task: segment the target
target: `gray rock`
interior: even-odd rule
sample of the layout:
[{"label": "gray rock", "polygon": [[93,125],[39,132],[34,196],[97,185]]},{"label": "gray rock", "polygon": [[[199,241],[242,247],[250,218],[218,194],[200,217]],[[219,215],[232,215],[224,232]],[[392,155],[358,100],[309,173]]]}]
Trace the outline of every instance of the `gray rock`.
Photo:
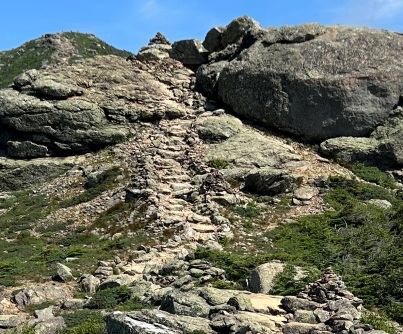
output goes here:
[{"label": "gray rock", "polygon": [[132,292],[132,297],[135,298],[144,299],[144,298],[152,293],[152,288],[151,290],[152,283],[148,281],[140,280],[135,280],[137,281],[133,281],[130,285],[130,288]]},{"label": "gray rock", "polygon": [[330,312],[324,310],[320,308],[317,309],[313,311],[313,312],[316,318],[317,318],[317,322],[324,323],[328,321],[331,317],[331,316]]},{"label": "gray rock", "polygon": [[245,181],[245,185],[244,189],[253,193],[261,195],[268,195],[273,196],[282,193],[289,192],[295,189],[300,185],[302,181],[302,177],[283,170],[267,167],[253,170],[246,176]]},{"label": "gray rock", "polygon": [[203,288],[199,288],[198,292],[200,296],[206,300],[208,304],[215,306],[218,305],[226,304],[228,301],[233,295],[233,293],[229,291],[224,290],[211,287],[201,287]]},{"label": "gray rock", "polygon": [[169,45],[155,44],[147,46],[141,48],[138,53],[136,57],[139,61],[156,61],[162,59],[168,58],[169,56],[169,51],[173,48]]},{"label": "gray rock", "polygon": [[227,304],[232,306],[235,307],[236,310],[244,311],[248,311],[253,312],[254,310],[250,299],[245,296],[239,295],[238,296],[234,296],[229,299],[227,303]]},{"label": "gray rock", "polygon": [[100,279],[94,276],[89,274],[84,274],[86,275],[81,276],[79,280],[80,285],[83,290],[84,291],[88,293],[95,293],[100,285]]},{"label": "gray rock", "polygon": [[273,262],[275,261],[263,264],[257,267],[252,271],[247,279],[248,289],[255,293],[262,293],[266,294],[269,293],[273,286],[273,281],[276,276],[284,270],[284,264],[280,262]]},{"label": "gray rock", "polygon": [[311,200],[314,196],[318,194],[318,189],[316,188],[304,186],[299,188],[294,191],[294,197],[299,200],[303,201],[307,201]]},{"label": "gray rock", "polygon": [[23,308],[27,305],[34,304],[40,304],[44,302],[53,301],[60,304],[65,300],[70,297],[70,291],[65,286],[61,287],[62,286],[45,285],[47,286],[30,286],[25,288],[14,296],[14,300],[19,308]]},{"label": "gray rock", "polygon": [[183,315],[180,316],[172,314],[159,310],[153,309],[155,310],[146,310],[124,313],[116,311],[106,317],[106,325],[108,333],[131,334],[153,334],[157,333],[164,334],[180,334],[188,332],[189,333],[197,331],[205,333],[213,333],[209,326],[209,322],[205,319]]},{"label": "gray rock", "polygon": [[231,169],[238,168],[236,171],[240,173],[240,177],[244,176],[252,169],[259,167],[270,167],[277,168],[286,167],[288,162],[299,161],[303,158],[295,152],[291,146],[287,145],[280,141],[271,137],[267,137],[253,131],[246,131],[238,134],[221,143],[211,145],[206,156],[207,160],[218,158],[228,162],[228,167],[221,171],[223,174],[230,173]]},{"label": "gray rock", "polygon": [[39,95],[55,98],[66,98],[77,95],[82,95],[82,88],[74,85],[63,83],[58,82],[52,79],[45,79],[38,78],[32,83],[32,87],[35,92]]},{"label": "gray rock", "polygon": [[218,141],[225,140],[241,132],[246,130],[242,123],[239,119],[229,115],[223,115],[216,117],[209,117],[200,124],[196,126],[198,133],[200,138],[210,141]]},{"label": "gray rock", "polygon": [[294,316],[293,321],[298,322],[314,324],[318,323],[317,318],[314,313],[314,311],[302,310],[298,310],[294,312]]},{"label": "gray rock", "polygon": [[214,27],[208,31],[203,42],[203,45],[209,53],[219,51],[223,49],[222,40],[222,35],[226,28],[227,27]]},{"label": "gray rock", "polygon": [[53,318],[39,323],[34,327],[35,329],[35,333],[40,334],[54,334],[58,332],[60,330],[66,327],[65,321],[64,321],[63,317],[59,316]]},{"label": "gray rock", "polygon": [[379,141],[373,138],[359,137],[340,137],[336,138],[332,138],[325,141],[320,144],[320,152],[333,158],[340,163],[351,163],[359,161],[368,164],[374,164],[378,160],[380,155],[379,146]]},{"label": "gray rock", "polygon": [[[275,127],[311,139],[324,139],[343,136],[362,136],[369,135],[375,127],[386,119],[390,110],[397,103],[403,84],[400,79],[403,72],[403,66],[396,60],[403,50],[402,36],[392,32],[372,29],[337,26],[325,27],[314,25],[299,26],[267,30],[260,39],[244,50],[234,59],[217,67],[214,62],[201,66],[197,73],[197,80],[200,86],[238,113],[271,127]],[[375,53],[367,54],[367,49],[375,49]]]},{"label": "gray rock", "polygon": [[291,322],[283,325],[283,333],[286,334],[302,334],[319,333],[326,330],[326,325],[322,324],[312,324],[295,322]]},{"label": "gray rock", "polygon": [[5,329],[13,328],[17,327],[20,323],[21,322],[18,316],[16,315],[0,315],[0,328]]},{"label": "gray rock", "polygon": [[57,272],[57,276],[64,282],[68,282],[73,280],[74,278],[73,276],[70,268],[60,263],[58,263],[56,264]]},{"label": "gray rock", "polygon": [[287,296],[287,297],[282,298],[281,303],[284,309],[288,312],[293,313],[298,310],[304,310],[313,311],[321,306],[319,305],[321,304],[305,299],[299,298],[292,296]]},{"label": "gray rock", "polygon": [[231,44],[236,43],[244,36],[246,32],[255,29],[259,29],[257,30],[263,29],[258,22],[251,18],[247,16],[243,16],[233,20],[233,21],[228,24],[226,28],[223,32],[221,38],[221,43],[224,48]]},{"label": "gray rock", "polygon": [[[124,140],[134,133],[136,127],[133,123],[140,119],[148,121],[164,118],[177,118],[185,115],[187,104],[204,103],[201,94],[196,95],[190,88],[193,84],[192,72],[178,62],[170,58],[158,59],[158,65],[133,61],[129,62],[120,57],[104,56],[84,60],[69,66],[62,65],[34,71],[27,71],[16,78],[13,88],[0,90],[0,150],[6,149],[9,141],[9,150],[13,157],[28,158],[47,155],[52,156],[63,156],[87,153]],[[163,53],[171,47],[160,39],[151,45]],[[25,147],[18,145],[17,151],[17,143],[24,143]],[[129,70],[133,75],[128,76]]]},{"label": "gray rock", "polygon": [[20,89],[26,86],[30,85],[35,81],[39,74],[38,70],[34,69],[30,69],[32,70],[28,70],[17,76],[14,80],[14,86],[18,89]]},{"label": "gray rock", "polygon": [[45,157],[48,152],[48,148],[45,146],[36,144],[30,141],[18,142],[20,141],[8,141],[7,144],[7,152],[10,157],[15,158],[28,158]]},{"label": "gray rock", "polygon": [[374,205],[378,207],[386,210],[392,208],[392,204],[388,201],[387,200],[375,199],[371,199],[365,202]]},{"label": "gray rock", "polygon": [[403,148],[400,139],[403,134],[403,109],[398,107],[390,113],[389,118],[385,121],[383,125],[377,127],[371,134],[369,138],[365,137],[342,137],[329,139],[323,142],[320,146],[322,153],[332,157],[341,162],[347,163],[362,162],[366,164],[373,165],[380,167],[388,167],[392,165],[403,165]]},{"label": "gray rock", "polygon": [[357,309],[349,300],[343,299],[339,299],[341,300],[330,301],[328,305],[329,310],[334,312],[336,316],[341,315],[348,314],[354,318],[352,319],[359,319],[361,318],[361,314]]},{"label": "gray rock", "polygon": [[135,58],[140,61],[157,61],[161,59],[168,58],[169,56],[169,51],[172,49],[171,44],[164,35],[159,32],[150,40],[148,45],[141,48]]},{"label": "gray rock", "polygon": [[62,161],[52,160],[47,158],[30,160],[28,161],[0,158],[0,191],[11,191],[31,188],[32,186],[49,181],[71,169],[75,161],[68,161],[70,160]]},{"label": "gray rock", "polygon": [[74,310],[83,308],[85,304],[87,301],[86,299],[74,298],[70,298],[66,300],[65,300],[62,306],[63,309],[68,310]]},{"label": "gray rock", "polygon": [[101,290],[118,287],[121,286],[127,286],[131,284],[134,280],[134,277],[130,275],[126,274],[122,274],[118,275],[112,275],[110,276],[100,284],[98,289]]},{"label": "gray rock", "polygon": [[196,317],[207,317],[210,311],[210,307],[204,299],[193,292],[189,291],[184,292],[179,290],[174,290],[167,293],[164,297],[161,304],[160,309],[167,312],[178,315],[184,315]]},{"label": "gray rock", "polygon": [[44,309],[39,310],[35,310],[34,314],[38,321],[46,321],[54,318],[53,309],[55,307],[51,306]]},{"label": "gray rock", "polygon": [[181,62],[185,65],[200,65],[207,62],[207,58],[208,52],[204,47],[201,41],[192,39],[188,40],[183,40],[173,43],[172,48],[169,52],[170,57]]}]

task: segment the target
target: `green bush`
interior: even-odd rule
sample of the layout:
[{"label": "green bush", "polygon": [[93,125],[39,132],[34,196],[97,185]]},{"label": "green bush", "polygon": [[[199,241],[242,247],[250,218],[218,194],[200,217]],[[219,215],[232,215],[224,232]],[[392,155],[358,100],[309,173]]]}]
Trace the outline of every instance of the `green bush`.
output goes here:
[{"label": "green bush", "polygon": [[33,327],[25,326],[19,329],[15,329],[4,332],[7,334],[35,334],[36,332],[36,331]]},{"label": "green bush", "polygon": [[97,291],[92,297],[90,301],[86,305],[87,308],[92,309],[110,309],[115,307],[124,303],[130,299],[132,295],[132,293],[130,289],[124,286],[112,288]]},{"label": "green bush", "polygon": [[361,320],[362,322],[370,325],[376,330],[381,330],[391,334],[396,334],[398,333],[398,329],[397,324],[387,317],[386,314],[382,313],[376,313],[368,311],[367,311],[363,313]]},{"label": "green bush", "polygon": [[88,318],[76,326],[64,329],[58,331],[58,334],[107,334],[105,323],[104,324],[103,319],[101,323],[97,318]]},{"label": "green bush", "polygon": [[[104,321],[102,316],[99,311],[95,310],[83,309],[79,309],[72,313],[69,313],[63,314],[63,317],[67,327],[69,331],[73,328],[77,328],[86,323],[90,320],[91,324],[96,325],[95,327],[98,327],[98,325],[104,325]],[[75,333],[73,332],[66,332],[66,334],[69,333]]]},{"label": "green bush", "polygon": [[234,213],[238,215],[243,218],[255,218],[259,216],[260,214],[260,209],[259,209],[254,201],[250,201],[252,202],[249,202],[245,205],[235,205],[228,208]]},{"label": "green bush", "polygon": [[[303,266],[310,266],[323,271],[326,267],[331,266],[341,275],[351,291],[364,300],[364,304],[368,307],[375,306],[383,310],[395,321],[403,322],[403,306],[403,292],[400,288],[403,284],[403,201],[392,197],[391,193],[386,189],[377,186],[339,178],[329,179],[331,188],[323,199],[334,209],[317,215],[301,217],[296,221],[267,232],[265,236],[273,242],[275,248],[267,250],[266,256],[270,256],[288,263]],[[388,199],[393,205],[392,209],[386,210],[364,202],[371,198]],[[288,290],[288,286],[283,284],[280,290]]]},{"label": "green bush", "polygon": [[377,167],[367,166],[361,163],[357,163],[350,167],[354,174],[366,181],[370,182],[375,183],[380,186],[395,189],[396,185],[392,177],[386,173],[378,169]]},{"label": "green bush", "polygon": [[29,304],[25,306],[25,311],[31,314],[32,316],[34,313],[34,311],[38,310],[42,310],[56,304],[52,301],[47,301],[39,304]]},{"label": "green bush", "polygon": [[216,157],[215,157],[210,160],[210,165],[215,168],[219,170],[224,169],[229,165],[229,162],[224,159]]},{"label": "green bush", "polygon": [[251,256],[249,255],[239,255],[231,252],[211,250],[209,249],[198,249],[195,253],[195,257],[199,259],[205,259],[211,262],[215,266],[224,269],[226,273],[226,278],[240,284],[245,288],[245,280],[248,276],[251,270],[263,263],[267,262],[271,259],[270,256],[262,255]]},{"label": "green bush", "polygon": [[283,271],[275,276],[273,282],[273,286],[269,293],[275,295],[280,295],[284,296],[295,295],[302,291],[307,284],[315,281],[319,278],[320,274],[319,270],[315,268],[305,268],[301,269],[304,273],[304,277],[298,280],[294,279],[297,273],[296,267],[292,265],[286,265]]}]

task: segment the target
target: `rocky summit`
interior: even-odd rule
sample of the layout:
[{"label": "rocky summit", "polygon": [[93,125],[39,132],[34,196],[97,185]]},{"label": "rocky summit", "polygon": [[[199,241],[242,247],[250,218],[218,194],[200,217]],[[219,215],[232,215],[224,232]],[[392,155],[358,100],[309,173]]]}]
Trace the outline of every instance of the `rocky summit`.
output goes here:
[{"label": "rocky summit", "polygon": [[[0,333],[128,334],[133,333],[202,333],[369,334],[398,333],[402,322],[402,217],[403,160],[401,147],[403,75],[400,60],[403,38],[399,33],[363,28],[309,24],[293,27],[265,28],[249,17],[239,17],[224,27],[211,28],[204,41],[188,40],[171,42],[160,32],[136,54],[114,52],[69,58],[62,52],[60,62],[22,69],[0,92]],[[43,38],[66,42],[64,34]]]}]

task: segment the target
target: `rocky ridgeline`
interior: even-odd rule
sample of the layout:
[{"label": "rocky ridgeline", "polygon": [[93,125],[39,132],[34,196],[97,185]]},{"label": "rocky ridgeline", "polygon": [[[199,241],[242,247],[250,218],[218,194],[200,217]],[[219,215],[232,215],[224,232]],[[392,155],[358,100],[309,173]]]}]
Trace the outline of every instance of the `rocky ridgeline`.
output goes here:
[{"label": "rocky ridgeline", "polygon": [[[391,164],[400,163],[398,139],[400,124],[401,68],[394,57],[402,46],[401,35],[361,28],[325,27],[314,24],[302,26],[264,29],[254,20],[243,16],[224,27],[209,30],[204,42],[189,40],[170,44],[162,34],[157,34],[148,45],[126,60],[115,56],[96,57],[67,65],[27,71],[15,78],[13,87],[0,91],[0,148],[5,150],[0,172],[2,191],[22,189],[35,184],[35,193],[64,198],[84,191],[78,186],[83,179],[94,182],[102,172],[113,167],[121,171],[113,188],[86,202],[54,211],[36,223],[37,227],[73,220],[75,226],[89,226],[103,213],[121,203],[130,203],[135,209],[130,216],[118,222],[115,230],[99,227],[91,231],[102,239],[112,240],[136,234],[128,229],[138,223],[151,241],[128,250],[123,258],[100,259],[97,269],[74,276],[67,263],[57,265],[56,283],[29,284],[18,293],[5,292],[0,302],[0,329],[13,328],[25,322],[34,327],[38,333],[52,333],[65,325],[63,317],[57,315],[61,309],[71,311],[83,308],[91,299],[73,299],[74,292],[83,291],[90,297],[97,291],[118,286],[128,286],[135,298],[159,308],[128,312],[111,312],[106,318],[109,333],[181,333],[196,331],[210,333],[334,333],[353,334],[374,333],[370,326],[360,323],[361,301],[348,292],[341,279],[330,270],[297,297],[267,296],[276,273],[283,271],[283,264],[271,263],[259,267],[251,273],[248,283],[249,291],[223,290],[211,287],[211,283],[218,279],[226,282],[226,271],[194,257],[196,248],[223,249],[219,241],[235,239],[233,246],[248,253],[260,231],[247,232],[224,215],[228,207],[249,203],[247,192],[267,197],[268,201],[256,204],[270,228],[304,214],[323,211],[321,196],[325,186],[324,180],[331,175],[349,175],[348,171],[295,142],[277,137],[259,125],[269,126],[314,140],[320,140],[343,135],[372,135],[359,140],[344,138],[329,139],[320,145],[322,152],[348,162],[367,157],[370,162],[382,151],[384,160]],[[288,194],[294,205],[288,213],[271,220],[278,194]],[[55,305],[28,317],[27,306],[51,301]],[[349,141],[368,149],[364,153],[355,146],[340,144]],[[238,119],[231,112],[247,117],[260,124]],[[369,47],[377,50],[369,57],[361,53]],[[395,104],[394,114],[388,117]]]}]

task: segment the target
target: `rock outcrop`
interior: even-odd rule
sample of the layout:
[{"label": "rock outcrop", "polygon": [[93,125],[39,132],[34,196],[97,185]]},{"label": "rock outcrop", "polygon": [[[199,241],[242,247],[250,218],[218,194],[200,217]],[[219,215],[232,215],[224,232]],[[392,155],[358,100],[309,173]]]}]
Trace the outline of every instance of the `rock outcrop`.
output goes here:
[{"label": "rock outcrop", "polygon": [[[201,66],[197,72],[197,84],[207,93],[228,105],[238,114],[249,118],[271,127],[277,128],[311,140],[318,140],[342,136],[362,136],[369,135],[377,125],[387,119],[389,112],[397,102],[403,88],[402,80],[403,68],[398,60],[403,48],[403,37],[396,33],[365,28],[357,28],[338,26],[327,27],[316,24],[308,24],[300,26],[264,29],[254,24],[241,24],[249,21],[243,17],[230,23],[226,28],[217,28],[208,33],[205,43],[210,50],[209,63]],[[229,34],[233,27],[238,27],[237,32]],[[369,49],[374,51],[369,54]]]},{"label": "rock outcrop", "polygon": [[0,127],[4,129],[0,142],[0,147],[6,149],[10,156],[16,158],[30,158],[59,155],[70,155],[92,151],[111,144],[115,144],[136,133],[131,124],[139,120],[154,120],[166,117],[171,118],[182,116],[186,113],[184,101],[190,92],[177,94],[181,91],[190,89],[188,70],[173,60],[167,60],[163,66],[170,69],[162,76],[157,77],[135,62],[127,62],[122,58],[111,56],[109,57],[96,57],[78,64],[44,71],[30,70],[17,77],[14,81],[14,89],[0,90]]}]

